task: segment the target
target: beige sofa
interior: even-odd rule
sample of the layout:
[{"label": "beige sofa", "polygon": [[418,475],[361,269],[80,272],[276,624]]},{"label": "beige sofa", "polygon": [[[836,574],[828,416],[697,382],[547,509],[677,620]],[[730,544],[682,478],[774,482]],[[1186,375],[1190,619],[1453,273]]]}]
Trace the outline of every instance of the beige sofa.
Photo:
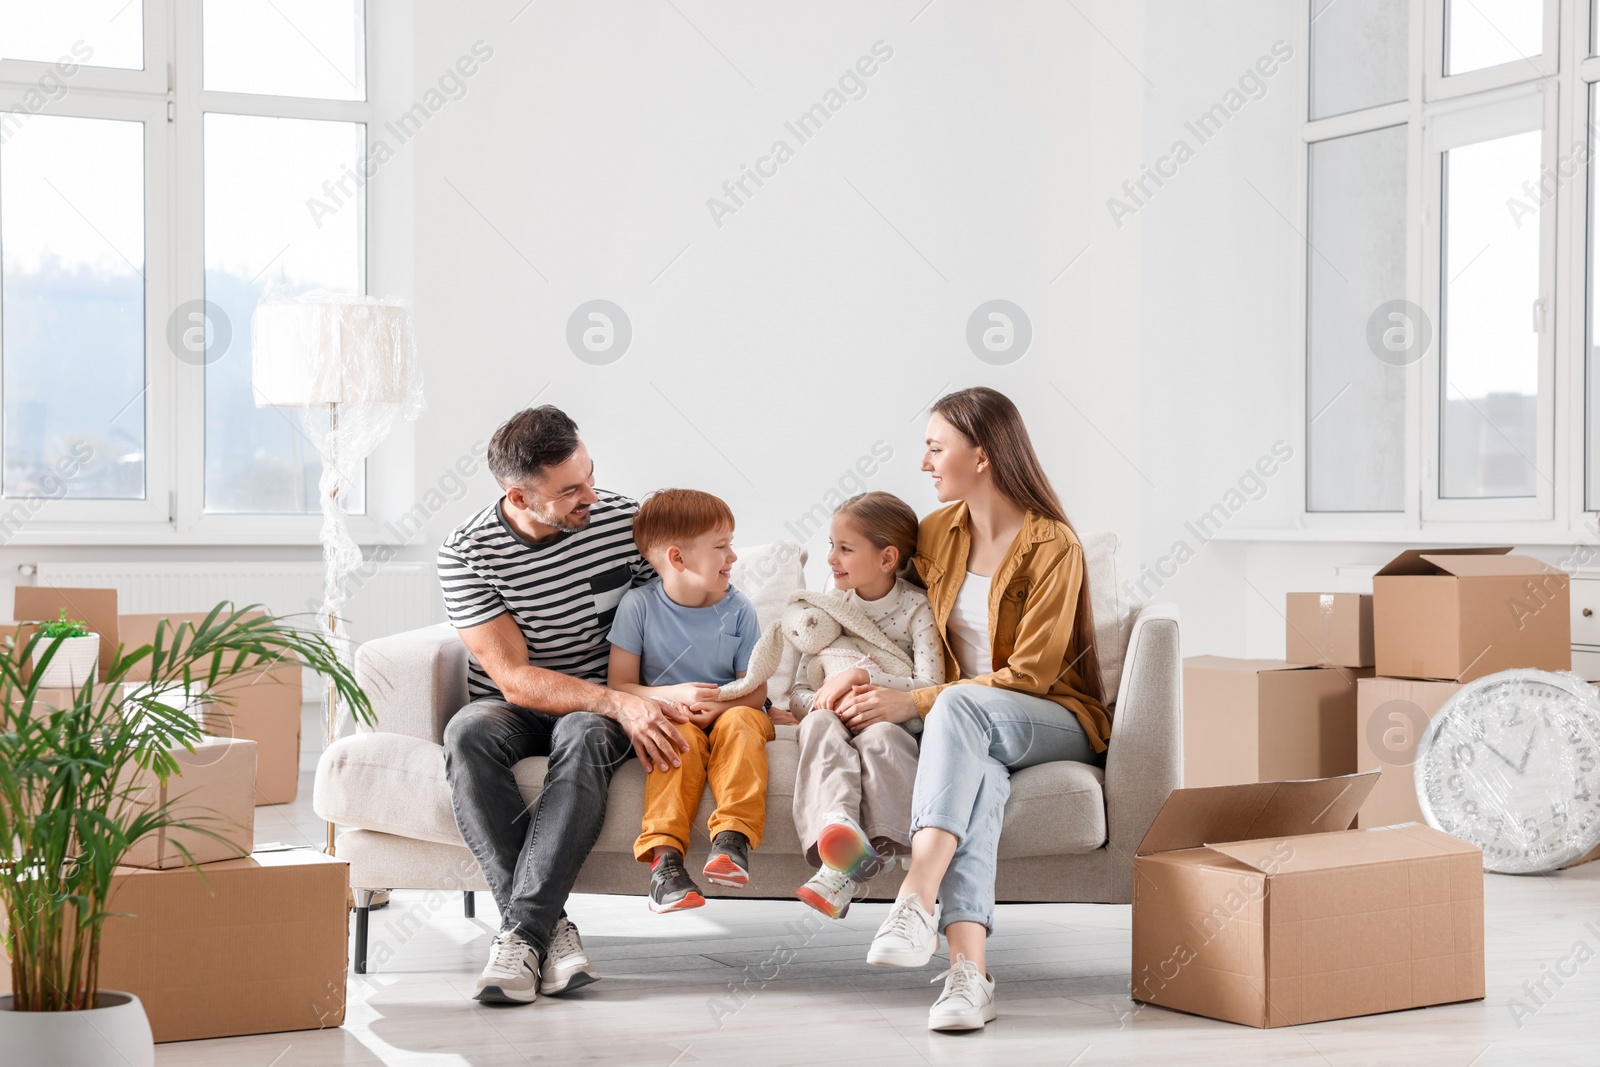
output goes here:
[{"label": "beige sofa", "polygon": [[[1103,533],[1083,538],[1095,609],[1104,690],[1114,702],[1113,731],[1104,768],[1069,762],[1040,765],[1015,773],[1001,840],[997,892],[999,901],[1131,902],[1131,857],[1168,793],[1181,784],[1181,659],[1176,612],[1169,604],[1131,610],[1120,601],[1115,536]],[[367,642],[356,653],[356,673],[372,699],[378,724],[332,744],[319,761],[314,794],[316,814],[341,826],[336,853],[351,864],[351,885],[356,888],[356,971],[365,972],[367,907],[376,888],[457,890],[470,893],[487,885],[456,829],[440,744],[447,719],[466,703],[466,649],[449,625],[443,624]],[[752,857],[752,888],[739,892],[703,886],[711,894],[786,898],[813,873],[804,860],[791,813],[798,749],[794,727],[781,727],[767,751],[770,767],[766,841]],[[644,771],[631,760],[615,774],[601,834],[577,881],[578,893],[645,894],[649,868],[633,859],[631,850],[642,816]],[[793,543],[742,549],[733,582],[754,598],[763,625],[775,616],[803,574],[804,552]],[[528,804],[539,797],[547,761],[532,757],[513,768]],[[903,873],[897,869],[873,879],[869,899],[892,899]],[[708,791],[698,812],[692,849],[704,850],[712,801]],[[773,681],[774,703],[781,705],[794,670],[790,660]]]}]

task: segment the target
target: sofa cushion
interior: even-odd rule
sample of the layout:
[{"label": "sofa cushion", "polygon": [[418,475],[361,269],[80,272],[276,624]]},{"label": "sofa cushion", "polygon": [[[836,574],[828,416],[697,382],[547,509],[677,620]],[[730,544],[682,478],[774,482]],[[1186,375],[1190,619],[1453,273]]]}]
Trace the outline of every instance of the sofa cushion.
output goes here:
[{"label": "sofa cushion", "polygon": [[1117,699],[1127,647],[1135,617],[1123,594],[1118,564],[1119,540],[1114,532],[1093,532],[1081,536],[1085,560],[1085,575],[1089,583],[1091,604],[1095,624],[1096,648],[1105,703],[1109,706]]},{"label": "sofa cushion", "polygon": [[[461,845],[453,814],[441,747],[403,734],[364,733],[340,739],[328,748],[319,762],[313,803],[317,816],[337,824],[443,844]],[[1013,773],[1000,847],[1001,858],[1085,852],[1099,847],[1106,839],[1105,809],[1100,768],[1074,763],[1050,763]],[[790,853],[801,851],[791,812],[799,751],[794,727],[780,728],[780,738],[767,744],[769,779],[765,849]],[[631,852],[642,821],[645,773],[637,760],[629,760],[613,777],[604,824],[595,847],[603,852]],[[525,800],[534,804],[543,785],[548,760],[541,757],[522,760],[512,769]],[[709,846],[706,826],[715,804],[708,789],[702,798],[691,836],[691,849]]]}]

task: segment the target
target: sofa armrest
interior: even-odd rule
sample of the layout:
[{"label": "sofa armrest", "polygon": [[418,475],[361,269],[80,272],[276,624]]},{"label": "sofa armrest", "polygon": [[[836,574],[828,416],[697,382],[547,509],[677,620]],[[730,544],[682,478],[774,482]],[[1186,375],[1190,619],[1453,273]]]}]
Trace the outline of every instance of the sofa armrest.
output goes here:
[{"label": "sofa armrest", "polygon": [[467,703],[467,650],[452,626],[444,623],[372,640],[360,646],[355,654],[355,677],[371,699],[377,731],[399,733],[441,745],[446,722]]},{"label": "sofa armrest", "polygon": [[1154,818],[1172,790],[1182,785],[1182,665],[1176,605],[1162,603],[1145,606],[1139,613],[1130,636],[1118,701],[1115,707],[1105,768],[1108,844],[1112,859],[1114,901],[1132,902],[1132,858]]}]

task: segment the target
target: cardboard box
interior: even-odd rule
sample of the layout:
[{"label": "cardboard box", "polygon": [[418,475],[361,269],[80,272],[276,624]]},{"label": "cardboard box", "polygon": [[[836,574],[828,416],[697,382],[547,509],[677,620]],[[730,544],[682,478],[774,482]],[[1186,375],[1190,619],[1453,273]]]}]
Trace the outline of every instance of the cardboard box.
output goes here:
[{"label": "cardboard box", "polygon": [[1485,997],[1482,853],[1478,848],[1418,823],[1364,830],[1346,829],[1377,776],[1369,774],[1329,779],[1174,790],[1153,822],[1134,858],[1132,921],[1132,997],[1145,1003],[1257,1027],[1285,1026]]},{"label": "cardboard box", "polygon": [[193,823],[197,829],[164,828],[137,841],[121,861],[124,866],[160,869],[179,867],[190,861],[200,864],[248,856],[254,843],[256,744],[251,741],[209,737],[196,744],[193,751],[179,747],[172,752],[181,770],[163,785],[152,771],[138,770],[128,779],[129,803],[150,807],[169,802],[172,817]]},{"label": "cardboard box", "polygon": [[302,668],[298,662],[239,675],[220,683],[214,693],[226,697],[228,703],[206,702],[201,707],[202,728],[210,735],[253,740],[257,746],[256,804],[285,804],[294,801],[299,785],[302,699],[301,680]]},{"label": "cardboard box", "polygon": [[1366,828],[1408,821],[1425,822],[1416,797],[1414,770],[1416,747],[1433,716],[1465,683],[1430,681],[1376,676],[1362,679],[1357,683],[1357,772],[1378,771],[1381,775],[1358,814],[1356,826]]},{"label": "cardboard box", "polygon": [[1371,594],[1292,592],[1286,595],[1286,657],[1287,662],[1352,667],[1370,667],[1375,665],[1372,620],[1372,598]]},{"label": "cardboard box", "polygon": [[1199,656],[1184,659],[1184,782],[1191,787],[1332,776],[1355,771],[1356,679],[1371,676],[1371,668],[1322,667],[1281,661]]},{"label": "cardboard box", "polygon": [[191,868],[164,871],[119,867],[107,909],[114,914],[105,923],[99,977],[101,987],[133,992],[141,998],[157,1042],[340,1026],[344,1020],[347,965],[348,864],[308,849],[283,849]]},{"label": "cardboard box", "polygon": [[[295,660],[276,667],[251,671],[220,683],[216,692],[226,696],[229,703],[203,703],[197,708],[207,734],[251,740],[257,743],[257,805],[289,803],[297,797],[300,772],[301,712],[301,665]],[[167,638],[180,623],[203,623],[209,612],[169,613],[121,615],[122,641],[128,650],[153,643],[158,622],[167,620]],[[129,679],[147,680],[150,676],[147,660],[130,671]],[[258,611],[246,617],[260,617]]]},{"label": "cardboard box", "polygon": [[99,635],[99,679],[105,682],[109,665],[116,653],[119,641],[116,589],[73,588],[46,586],[19,586],[15,588],[14,615],[19,621],[36,622],[56,620],[64,608],[69,619],[85,621],[91,631]]},{"label": "cardboard box", "polygon": [[1563,571],[1530,557],[1509,554],[1509,547],[1407,550],[1378,571],[1374,579],[1374,628],[1376,667],[1379,675],[1465,682],[1511,668],[1572,669],[1568,577]]}]

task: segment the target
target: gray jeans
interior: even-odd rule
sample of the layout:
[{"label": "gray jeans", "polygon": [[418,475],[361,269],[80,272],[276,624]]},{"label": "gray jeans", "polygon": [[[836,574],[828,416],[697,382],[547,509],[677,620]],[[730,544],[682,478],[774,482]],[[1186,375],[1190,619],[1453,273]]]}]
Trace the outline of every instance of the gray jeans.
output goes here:
[{"label": "gray jeans", "polygon": [[945,830],[957,837],[958,847],[940,885],[941,930],[951,922],[979,922],[992,932],[998,848],[1012,771],[1042,763],[1068,760],[1099,765],[1101,761],[1074,713],[1045,698],[978,684],[959,684],[941,691],[925,720],[912,804],[912,832],[928,826]]},{"label": "gray jeans", "polygon": [[[518,706],[498,698],[479,698],[450,718],[444,732],[446,770],[457,827],[483,872],[502,916],[502,929],[514,929],[543,952],[583,864],[599,836],[613,771],[633,754],[625,733],[617,722],[594,713],[576,712],[558,716]],[[548,771],[537,803],[529,811],[511,770],[518,761],[532,756],[548,756]]]}]

